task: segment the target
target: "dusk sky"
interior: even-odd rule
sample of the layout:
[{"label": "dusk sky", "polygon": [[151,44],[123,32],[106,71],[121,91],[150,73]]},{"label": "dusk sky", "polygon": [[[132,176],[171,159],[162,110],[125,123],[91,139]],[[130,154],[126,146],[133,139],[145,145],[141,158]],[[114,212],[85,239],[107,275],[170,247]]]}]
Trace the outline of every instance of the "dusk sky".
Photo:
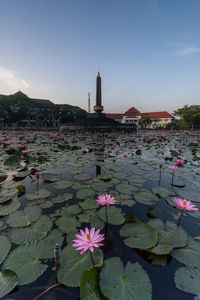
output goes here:
[{"label": "dusk sky", "polygon": [[88,92],[91,92],[91,106],[95,104],[96,75],[99,70],[102,80],[102,100],[105,112],[124,112],[132,106],[136,107],[141,112],[166,110],[170,112],[184,105],[200,104],[200,0],[71,0],[0,0],[0,94],[10,94],[20,90],[30,97],[48,99],[56,103],[64,103],[79,106],[87,110],[87,102]]}]

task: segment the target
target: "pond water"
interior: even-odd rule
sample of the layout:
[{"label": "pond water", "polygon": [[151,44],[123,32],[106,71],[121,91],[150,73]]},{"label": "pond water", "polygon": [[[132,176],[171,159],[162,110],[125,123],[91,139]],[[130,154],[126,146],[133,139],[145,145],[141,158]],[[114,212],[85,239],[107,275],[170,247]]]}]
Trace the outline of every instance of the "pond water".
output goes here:
[{"label": "pond water", "polygon": [[[95,263],[101,264],[96,269],[98,274],[94,285],[86,284],[81,287],[82,299],[122,299],[200,299],[200,241],[194,238],[200,235],[199,211],[184,212],[180,225],[176,226],[181,212],[175,205],[173,198],[178,197],[192,201],[200,210],[200,132],[171,132],[146,131],[130,134],[121,134],[113,133],[107,134],[74,133],[59,134],[58,132],[0,131],[0,142],[1,185],[0,192],[0,259],[1,265],[0,290],[5,289],[4,294],[0,292],[0,298],[9,300],[14,299],[33,299],[43,291],[57,282],[62,284],[43,295],[38,299],[80,300],[80,281],[82,273],[92,266],[88,251],[81,256],[72,244],[76,234],[82,229],[94,227],[105,235],[104,246],[94,250]],[[113,195],[117,203],[108,207],[108,224],[106,224],[105,207],[97,205],[96,200],[98,196],[107,193]],[[57,242],[61,245],[61,267],[56,274],[54,258],[54,247]],[[176,164],[177,159],[184,159],[184,165],[174,172],[174,180],[172,185],[172,171],[168,168]],[[123,271],[128,264],[133,272]],[[5,269],[11,270],[9,276],[5,277]],[[39,181],[34,175],[36,171],[40,172]],[[116,288],[120,289],[116,296]]]}]

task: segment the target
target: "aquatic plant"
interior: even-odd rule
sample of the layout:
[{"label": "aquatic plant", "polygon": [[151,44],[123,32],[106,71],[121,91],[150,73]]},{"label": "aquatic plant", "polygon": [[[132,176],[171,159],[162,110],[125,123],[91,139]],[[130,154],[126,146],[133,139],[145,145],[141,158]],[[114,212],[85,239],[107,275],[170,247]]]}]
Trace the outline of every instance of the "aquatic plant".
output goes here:
[{"label": "aquatic plant", "polygon": [[73,240],[74,244],[72,246],[78,248],[75,250],[81,250],[80,255],[84,254],[88,249],[90,251],[90,255],[93,265],[95,265],[93,258],[91,253],[94,251],[94,247],[98,248],[99,247],[104,245],[101,243],[100,243],[103,239],[104,241],[104,234],[99,234],[100,230],[99,228],[96,232],[94,227],[89,231],[87,227],[86,226],[85,231],[81,230],[80,231],[81,235],[78,235],[77,233],[76,238],[78,239]]},{"label": "aquatic plant", "polygon": [[178,221],[177,224],[177,226],[179,226],[183,215],[184,211],[196,211],[199,209],[195,206],[197,205],[192,204],[192,202],[188,200],[183,199],[176,197],[178,198],[173,198],[174,203],[175,201],[176,207],[177,207],[181,209],[182,210]]},{"label": "aquatic plant", "polygon": [[115,199],[109,194],[105,194],[107,195],[99,195],[97,199],[98,200],[96,200],[99,205],[105,205],[106,221],[108,224],[107,208],[107,206],[109,206],[116,203]]},{"label": "aquatic plant", "polygon": [[179,167],[177,166],[169,166],[168,168],[173,171],[172,174],[172,183],[171,183],[173,187],[174,181],[174,177],[175,171],[178,171],[179,169]]}]

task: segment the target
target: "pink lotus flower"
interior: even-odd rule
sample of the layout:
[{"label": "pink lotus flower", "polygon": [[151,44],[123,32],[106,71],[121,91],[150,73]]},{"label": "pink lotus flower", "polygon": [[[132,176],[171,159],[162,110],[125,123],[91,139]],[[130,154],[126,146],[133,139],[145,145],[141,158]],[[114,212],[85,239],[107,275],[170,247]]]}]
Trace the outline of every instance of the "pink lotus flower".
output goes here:
[{"label": "pink lotus flower", "polygon": [[138,149],[142,149],[144,147],[140,145],[136,147],[140,148]]},{"label": "pink lotus flower", "polygon": [[100,243],[103,239],[104,241],[104,234],[99,234],[100,230],[99,228],[96,232],[94,227],[89,231],[87,227],[85,229],[85,233],[83,230],[80,230],[81,235],[78,235],[77,233],[76,238],[78,239],[73,240],[74,244],[72,246],[78,248],[75,250],[81,250],[80,255],[81,255],[87,251],[89,249],[90,253],[94,251],[94,247],[98,248],[99,247],[104,245],[101,243]]},{"label": "pink lotus flower", "polygon": [[38,178],[39,180],[40,174],[40,172],[35,172],[35,174],[34,174],[37,180]]},{"label": "pink lotus flower", "polygon": [[128,157],[127,156],[127,154],[124,154],[124,158]]},{"label": "pink lotus flower", "polygon": [[178,166],[169,166],[168,169],[175,171],[179,170]]},{"label": "pink lotus flower", "polygon": [[184,166],[184,160],[180,159],[177,159],[176,161],[176,165],[182,167]]},{"label": "pink lotus flower", "polygon": [[103,205],[110,206],[111,204],[115,204],[116,202],[114,198],[115,197],[113,197],[109,194],[105,194],[107,195],[102,195],[98,196],[97,200],[96,200],[99,205]]},{"label": "pink lotus flower", "polygon": [[191,211],[195,211],[199,209],[195,207],[197,205],[192,204],[192,202],[191,201],[179,198],[173,198],[173,200],[178,208],[183,209],[181,210]]}]

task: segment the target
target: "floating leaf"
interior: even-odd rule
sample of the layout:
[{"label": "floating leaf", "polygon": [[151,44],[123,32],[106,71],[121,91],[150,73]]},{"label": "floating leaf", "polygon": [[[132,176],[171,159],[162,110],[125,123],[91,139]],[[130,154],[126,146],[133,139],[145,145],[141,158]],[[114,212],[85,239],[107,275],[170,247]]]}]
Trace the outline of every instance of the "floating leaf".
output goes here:
[{"label": "floating leaf", "polygon": [[100,293],[99,282],[99,268],[95,267],[92,267],[88,270],[83,272],[80,283],[80,294],[81,300],[103,300],[103,299]]},{"label": "floating leaf", "polygon": [[154,187],[153,186],[152,191],[156,196],[158,194],[159,195],[163,198],[167,198],[170,194],[173,194],[173,191],[171,190],[169,190],[165,188],[157,186],[158,187]]},{"label": "floating leaf", "polygon": [[25,207],[23,211],[16,211],[9,215],[6,221],[11,227],[22,227],[29,226],[31,223],[36,221],[40,217],[42,212],[41,208],[34,206],[30,206],[32,207]]},{"label": "floating leaf", "polygon": [[22,245],[14,249],[9,255],[5,261],[3,265],[3,269],[8,269],[14,271],[17,275],[19,281],[19,285],[24,285],[30,283],[34,281],[40,276],[44,273],[47,268],[47,265],[41,263],[37,255],[33,249],[32,251],[32,247],[31,243],[29,244]]},{"label": "floating leaf", "polygon": [[146,249],[154,247],[158,241],[158,234],[156,230],[147,224],[141,223],[128,223],[124,225],[123,225],[120,230],[120,235],[123,237],[129,237],[123,241],[128,246],[132,248],[142,249]]},{"label": "floating leaf", "polygon": [[[80,286],[80,280],[83,272],[87,270],[90,266],[91,268],[92,262],[90,256],[89,251],[88,251],[82,255],[74,248],[70,246],[67,246],[62,252],[62,268],[58,271],[57,275],[57,279],[60,283],[70,287],[76,287]],[[100,249],[96,248],[92,254],[95,264],[101,264],[103,261],[103,255]]]},{"label": "floating leaf", "polygon": [[8,238],[4,236],[0,236],[0,264],[2,263],[8,254],[10,250],[11,246],[11,244]]},{"label": "floating leaf", "polygon": [[125,268],[125,270],[121,259],[116,257],[105,260],[102,268],[100,272],[100,284],[101,290],[105,297],[106,297],[110,300],[150,300],[152,296],[152,288],[150,280],[146,272],[138,262],[132,264],[128,262]]},{"label": "floating leaf", "polygon": [[20,165],[20,161],[21,161],[20,157],[16,155],[13,155],[9,157],[9,159],[8,157],[4,163],[4,165],[11,167],[15,167]]},{"label": "floating leaf", "polygon": [[63,193],[65,194],[60,194],[60,195],[54,198],[52,198],[52,201],[55,203],[59,203],[70,200],[73,198],[73,194],[67,193]]},{"label": "floating leaf", "polygon": [[56,222],[57,225],[62,232],[67,233],[71,232],[72,231],[76,231],[76,228],[80,226],[81,225],[79,221],[73,216],[66,214],[64,214],[64,215],[57,219]]},{"label": "floating leaf", "polygon": [[54,171],[53,171],[49,173],[48,172],[44,173],[41,174],[43,180],[50,182],[54,182],[58,180],[59,180],[60,172]]},{"label": "floating leaf", "polygon": [[95,199],[86,199],[85,201],[81,202],[79,202],[80,207],[84,210],[90,210],[95,209],[99,206],[98,205]]},{"label": "floating leaf", "polygon": [[173,250],[173,246],[170,240],[167,235],[163,233],[159,233],[158,242],[151,250],[150,248],[150,252],[157,255],[164,255],[168,254]]},{"label": "floating leaf", "polygon": [[36,222],[24,228],[20,228],[12,229],[10,233],[11,239],[13,243],[17,244],[21,244],[27,242],[44,238],[50,230],[52,226],[52,221],[48,216],[42,215]]},{"label": "floating leaf", "polygon": [[104,223],[100,218],[97,217],[99,216],[94,215],[92,216],[91,216],[89,220],[91,227],[94,227],[99,229],[103,229],[105,224]]},{"label": "floating leaf", "polygon": [[117,191],[123,194],[129,194],[129,195],[133,193],[133,191],[137,190],[138,189],[133,186],[133,185],[122,183],[123,184],[118,184],[115,186]]},{"label": "floating leaf", "polygon": [[[118,225],[123,224],[125,220],[123,215],[122,212],[121,208],[117,208],[112,206],[111,206],[107,207],[108,222],[109,224]],[[99,218],[106,222],[105,207],[102,207],[98,212],[98,214]]]},{"label": "floating leaf", "polygon": [[81,173],[83,174],[78,174],[73,177],[77,180],[84,181],[90,180],[92,177],[91,175],[86,173]]},{"label": "floating leaf", "polygon": [[95,196],[95,192],[92,190],[88,188],[85,188],[80,190],[76,193],[76,197],[79,199],[83,199],[92,198]]},{"label": "floating leaf", "polygon": [[[175,283],[177,288],[185,292],[197,295],[197,297],[200,297],[200,284],[199,286],[200,278],[200,270],[195,268],[189,267],[180,267],[175,273]],[[194,299],[198,299],[200,298],[196,298]]]},{"label": "floating leaf", "polygon": [[42,190],[37,191],[33,194],[26,194],[25,196],[27,200],[43,199],[48,197],[52,194],[51,193],[49,190],[45,189],[40,189]]},{"label": "floating leaf", "polygon": [[12,291],[18,283],[18,279],[16,273],[10,270],[2,270],[4,271],[0,272],[0,297],[1,299]]},{"label": "floating leaf", "polygon": [[3,216],[8,215],[16,210],[20,207],[20,203],[19,201],[15,199],[12,199],[8,201],[1,204],[0,205],[0,216]]},{"label": "floating leaf", "polygon": [[141,203],[143,204],[152,205],[156,203],[156,202],[160,199],[151,193],[152,192],[147,191],[143,192],[145,191],[139,191],[137,192],[138,191],[134,192],[134,196],[136,201]]},{"label": "floating leaf", "polygon": [[55,183],[54,188],[59,189],[65,189],[71,186],[72,184],[72,182],[70,181],[65,180],[61,180]]}]

